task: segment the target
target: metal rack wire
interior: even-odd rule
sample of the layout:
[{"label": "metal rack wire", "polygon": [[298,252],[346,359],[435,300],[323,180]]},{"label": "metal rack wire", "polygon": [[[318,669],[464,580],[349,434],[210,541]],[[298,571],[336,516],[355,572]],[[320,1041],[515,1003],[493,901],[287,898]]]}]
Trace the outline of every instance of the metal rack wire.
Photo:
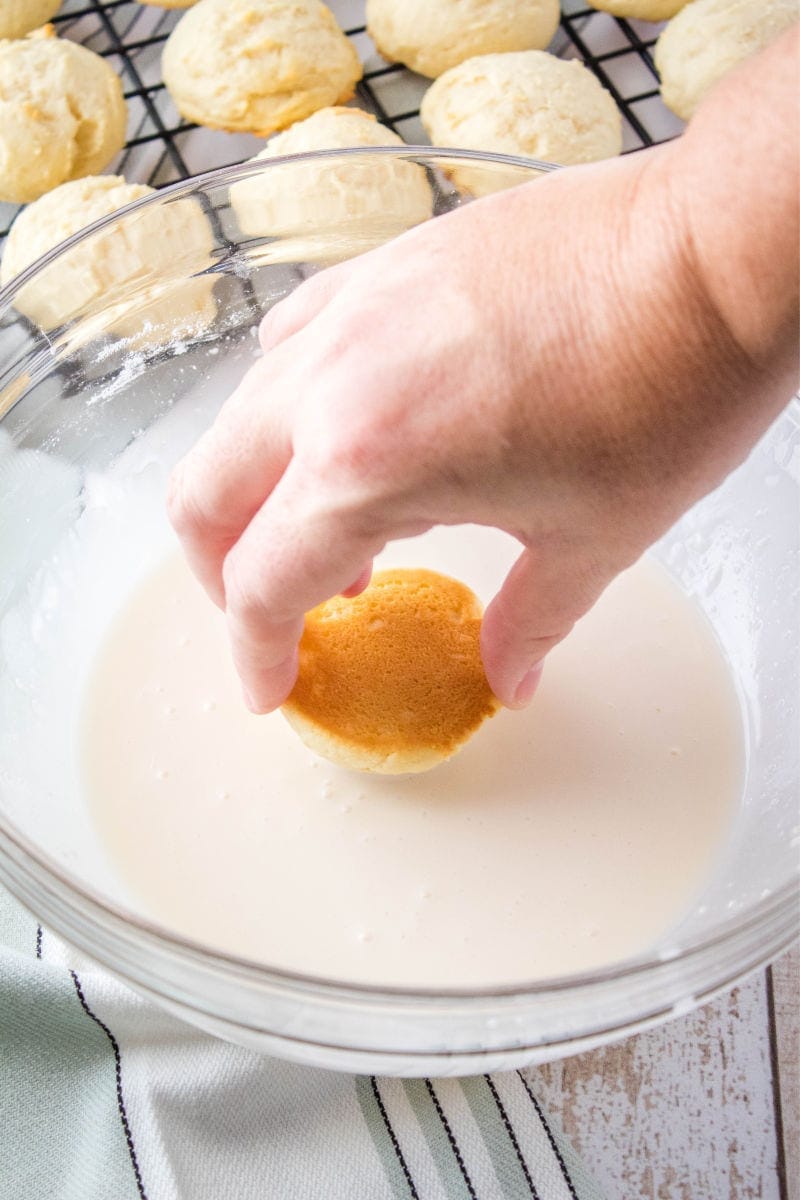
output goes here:
[{"label": "metal rack wire", "polygon": [[[132,0],[66,0],[53,22],[59,35],[82,43],[110,61],[122,78],[129,116],[126,147],[107,170],[156,187],[205,170],[242,160],[263,147],[263,139],[206,130],[186,122],[179,115],[161,79],[160,61],[162,46],[182,14],[181,10],[166,10]],[[642,22],[618,20],[589,8],[580,0],[563,0],[561,24],[552,49],[561,56],[581,58],[613,96],[623,115],[624,150],[632,150],[673,137],[682,126],[660,102],[657,77],[651,53],[658,27]],[[356,100],[411,144],[424,144],[428,140],[419,121],[419,102],[429,82],[396,65],[388,65],[378,56],[364,28],[364,0],[328,0],[331,7],[366,66]],[[14,206],[0,203],[0,248],[17,210]]]}]

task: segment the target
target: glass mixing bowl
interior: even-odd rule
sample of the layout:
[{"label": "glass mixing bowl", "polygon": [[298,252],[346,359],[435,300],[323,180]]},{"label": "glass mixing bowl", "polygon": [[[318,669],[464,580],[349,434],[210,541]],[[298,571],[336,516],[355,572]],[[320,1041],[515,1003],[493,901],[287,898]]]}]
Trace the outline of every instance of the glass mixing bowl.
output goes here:
[{"label": "glass mixing bowl", "polygon": [[[798,407],[790,405],[742,467],[663,538],[654,553],[709,616],[736,676],[746,725],[748,767],[739,816],[714,876],[680,926],[647,955],[586,974],[498,989],[421,991],[349,985],[284,972],[215,951],[162,928],[123,896],[97,842],[77,781],[74,738],[77,703],[89,662],[86,647],[130,580],[160,557],[169,534],[161,500],[169,469],[200,433],[257,353],[257,326],[263,313],[313,271],[383,242],[409,225],[548,168],[496,156],[381,149],[331,152],[228,168],[165,189],[98,223],[26,270],[0,296],[0,879],[42,922],[138,990],[202,1028],[256,1049],[321,1066],[407,1075],[461,1073],[516,1067],[596,1045],[694,1006],[779,954],[796,933],[798,909]],[[90,594],[82,584],[76,553],[87,546],[103,547],[103,577]]]}]

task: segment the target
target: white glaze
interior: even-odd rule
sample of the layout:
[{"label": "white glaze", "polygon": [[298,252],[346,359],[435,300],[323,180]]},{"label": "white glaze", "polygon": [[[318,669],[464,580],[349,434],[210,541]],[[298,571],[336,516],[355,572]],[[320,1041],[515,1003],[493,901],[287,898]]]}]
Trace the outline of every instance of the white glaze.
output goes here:
[{"label": "white glaze", "polygon": [[[354,981],[411,985],[491,985],[561,974],[611,963],[654,945],[685,914],[711,871],[736,809],[743,775],[741,720],[727,667],[706,621],[656,564],[643,561],[621,578],[549,659],[535,703],[524,713],[501,712],[451,762],[423,776],[391,778],[348,773],[310,755],[279,714],[257,718],[245,712],[230,662],[222,617],[206,600],[178,557],[172,557],[136,590],[99,652],[87,690],[81,735],[84,779],[93,815],[115,868],[153,918],[202,942],[283,968]],[[492,530],[440,530],[387,550],[378,565],[429,565],[458,575],[487,600],[515,549],[510,540]]]}]

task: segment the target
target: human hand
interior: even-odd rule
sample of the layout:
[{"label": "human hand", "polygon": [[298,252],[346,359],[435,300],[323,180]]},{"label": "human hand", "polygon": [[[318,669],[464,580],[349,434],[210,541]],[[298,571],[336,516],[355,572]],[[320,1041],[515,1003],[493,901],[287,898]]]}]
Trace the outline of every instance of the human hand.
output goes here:
[{"label": "human hand", "polygon": [[788,396],[785,370],[775,371],[739,343],[709,295],[675,188],[677,143],[646,154],[559,172],[418,227],[380,250],[315,276],[269,313],[260,328],[264,353],[174,476],[168,508],[194,571],[227,615],[235,661],[250,708],[263,713],[281,704],[293,686],[304,613],[331,595],[364,587],[373,557],[390,541],[419,533],[436,523],[497,525],[520,540],[521,555],[484,616],[481,648],[490,685],[503,703],[518,707],[531,697],[542,659],[617,575],[740,460]]}]

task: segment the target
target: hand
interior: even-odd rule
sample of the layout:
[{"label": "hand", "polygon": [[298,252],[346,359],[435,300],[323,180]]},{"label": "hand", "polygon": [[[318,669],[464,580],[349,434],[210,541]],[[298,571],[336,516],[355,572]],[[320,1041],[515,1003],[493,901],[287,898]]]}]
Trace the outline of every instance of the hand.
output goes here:
[{"label": "hand", "polygon": [[706,287],[707,266],[697,259],[679,191],[681,144],[638,155],[563,171],[433,220],[379,250],[315,276],[269,313],[260,330],[264,353],[173,477],[168,510],[197,576],[227,615],[234,656],[250,708],[261,713],[280,705],[294,683],[304,612],[337,592],[354,594],[367,583],[372,559],[391,540],[420,533],[435,523],[473,522],[500,527],[520,540],[521,555],[484,616],[482,650],[489,683],[501,701],[513,708],[530,700],[543,658],[617,574],[738,463],[789,395],[785,363],[775,368],[738,342]]}]

